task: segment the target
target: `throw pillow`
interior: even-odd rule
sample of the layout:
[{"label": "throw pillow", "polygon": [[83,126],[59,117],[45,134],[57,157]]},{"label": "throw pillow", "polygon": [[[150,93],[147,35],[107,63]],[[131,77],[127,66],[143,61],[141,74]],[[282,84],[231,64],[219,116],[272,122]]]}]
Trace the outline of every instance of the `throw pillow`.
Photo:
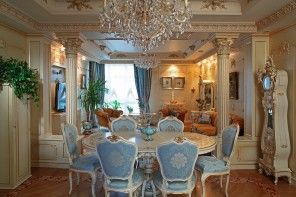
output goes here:
[{"label": "throw pillow", "polygon": [[198,117],[198,124],[211,124],[211,119],[209,114],[203,113]]}]

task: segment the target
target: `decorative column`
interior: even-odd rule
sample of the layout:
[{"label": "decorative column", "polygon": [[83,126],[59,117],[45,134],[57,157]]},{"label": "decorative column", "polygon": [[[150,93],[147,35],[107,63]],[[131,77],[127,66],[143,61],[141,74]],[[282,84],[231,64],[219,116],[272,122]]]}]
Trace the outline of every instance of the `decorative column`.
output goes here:
[{"label": "decorative column", "polygon": [[237,33],[233,35],[232,34],[230,35],[216,35],[217,55],[217,65],[218,69],[217,76],[218,74],[217,91],[217,97],[218,99],[217,104],[218,120],[217,124],[218,130],[218,136],[221,137],[221,133],[222,129],[229,125],[229,65],[230,62],[229,57],[230,51],[230,47],[233,42],[233,39],[238,37]]},{"label": "decorative column", "polygon": [[77,123],[77,102],[78,98],[77,93],[77,54],[82,44],[82,40],[79,38],[64,38],[66,39],[62,39],[62,43],[65,48],[66,58],[66,108],[67,122],[71,124],[76,125]]}]

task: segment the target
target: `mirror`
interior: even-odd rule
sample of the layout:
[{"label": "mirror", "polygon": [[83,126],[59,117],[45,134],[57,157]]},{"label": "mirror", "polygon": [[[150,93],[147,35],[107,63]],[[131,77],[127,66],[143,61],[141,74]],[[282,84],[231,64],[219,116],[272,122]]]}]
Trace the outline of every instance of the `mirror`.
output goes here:
[{"label": "mirror", "polygon": [[200,82],[199,87],[199,99],[196,100],[198,104],[198,107],[200,111],[208,111],[214,108],[214,91],[213,82],[208,82],[202,81],[204,82]]},{"label": "mirror", "polygon": [[263,78],[263,89],[267,91],[271,89],[272,87],[272,83],[270,75],[265,75]]}]

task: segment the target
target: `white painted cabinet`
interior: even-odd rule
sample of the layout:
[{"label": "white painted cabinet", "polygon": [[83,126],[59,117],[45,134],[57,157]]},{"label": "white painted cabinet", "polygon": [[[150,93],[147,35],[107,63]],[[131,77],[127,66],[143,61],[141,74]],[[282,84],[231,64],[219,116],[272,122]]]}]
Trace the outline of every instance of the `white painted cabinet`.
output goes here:
[{"label": "white painted cabinet", "polygon": [[14,94],[12,89],[8,86],[4,85],[0,90],[0,189],[7,188],[15,188],[24,181],[31,176],[31,167],[30,144],[30,122],[29,105],[27,101],[22,101],[16,98]]}]

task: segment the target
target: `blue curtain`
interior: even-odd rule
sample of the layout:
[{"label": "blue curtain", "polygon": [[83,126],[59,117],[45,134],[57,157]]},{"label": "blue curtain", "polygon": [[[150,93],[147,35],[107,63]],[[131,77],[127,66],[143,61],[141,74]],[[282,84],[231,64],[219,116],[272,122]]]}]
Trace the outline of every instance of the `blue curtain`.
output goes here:
[{"label": "blue curtain", "polygon": [[[100,79],[104,81],[105,81],[105,64],[101,64],[96,62],[90,61],[89,64],[89,79],[90,81]],[[104,93],[103,95],[102,93],[100,101],[101,99],[101,101],[100,105],[102,106],[104,102]]]},{"label": "blue curtain", "polygon": [[140,111],[147,113],[151,112],[150,111],[149,101],[151,88],[152,73],[152,69],[147,69],[139,68],[134,65],[134,70],[135,82],[138,96],[139,102]]}]

